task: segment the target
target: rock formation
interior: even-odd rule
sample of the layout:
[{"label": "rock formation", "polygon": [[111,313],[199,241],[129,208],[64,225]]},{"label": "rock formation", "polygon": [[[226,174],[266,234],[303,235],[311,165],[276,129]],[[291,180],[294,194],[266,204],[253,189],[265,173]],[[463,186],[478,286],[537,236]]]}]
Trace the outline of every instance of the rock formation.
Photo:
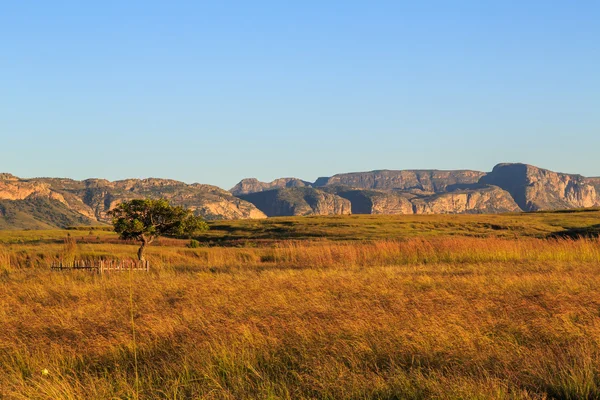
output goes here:
[{"label": "rock formation", "polygon": [[376,171],[340,174],[330,177],[317,179],[314,185],[315,187],[332,186],[344,186],[356,188],[386,190],[392,189],[399,190],[411,190],[416,189],[426,192],[435,193],[444,192],[448,186],[460,184],[471,184],[476,183],[485,173],[477,171],[465,170],[448,171],[434,170],[382,170]]},{"label": "rock formation", "polygon": [[588,178],[574,174],[559,173],[525,164],[499,164],[489,173],[467,170],[448,171],[432,170],[386,170],[341,174],[319,179],[313,183],[294,178],[281,178],[268,183],[254,179],[244,179],[228,192],[212,185],[190,184],[168,179],[129,179],[112,182],[104,179],[89,179],[82,181],[58,178],[21,179],[8,173],[0,173],[0,230],[12,227],[34,228],[63,227],[73,223],[82,225],[108,222],[107,212],[123,201],[138,198],[167,198],[172,204],[184,206],[209,219],[257,219],[269,216],[363,214],[495,213],[594,207],[600,207],[600,177]]},{"label": "rock formation", "polygon": [[262,182],[254,178],[248,178],[242,180],[229,191],[236,196],[279,188],[304,187],[313,185],[311,183],[295,178],[283,178],[277,179],[271,182]]},{"label": "rock formation", "polygon": [[[307,186],[312,186],[326,192],[338,195],[350,201],[353,214],[470,213],[489,213],[546,210],[600,206],[600,178],[586,178],[579,175],[558,173],[524,164],[498,164],[490,173],[468,170],[447,171],[431,170],[386,170],[341,174],[319,179],[312,184],[301,181]],[[236,186],[236,191],[243,187],[248,194],[255,190],[252,185],[241,183]],[[277,186],[262,186],[258,187],[261,191],[272,190]]]},{"label": "rock formation", "polygon": [[460,190],[455,192],[441,193],[425,197],[412,198],[413,210],[415,214],[428,214],[463,213],[470,214],[493,213],[520,212],[521,210],[510,194],[506,191],[498,187],[493,186],[483,187],[483,188],[467,190]]},{"label": "rock formation", "polygon": [[597,180],[585,178],[580,175],[559,173],[525,164],[498,164],[491,172],[480,179],[480,183],[495,185],[500,187],[509,192],[522,210],[529,211],[591,207],[600,206],[600,197],[597,188]]},{"label": "rock formation", "polygon": [[400,193],[388,192],[364,189],[358,189],[343,187],[338,187],[331,189],[334,193],[350,201],[351,205],[352,214],[413,214],[413,206],[410,200],[413,196]]},{"label": "rock formation", "polygon": [[293,188],[275,189],[239,196],[243,199],[253,204],[268,216],[323,215],[351,214],[351,206],[350,201],[339,196],[309,187],[301,187],[297,188]]},{"label": "rock formation", "polygon": [[[123,201],[138,198],[165,198],[175,205],[181,205],[193,210],[207,219],[225,219],[266,218],[266,215],[251,204],[234,196],[230,193],[215,186],[196,184],[189,185],[179,181],[163,179],[130,179],[112,182],[101,179],[91,179],[79,181],[69,179],[49,178],[20,179],[8,174],[1,174],[0,179],[0,200],[12,201],[40,199],[61,203],[63,208],[53,208],[53,214],[61,213],[58,210],[68,210],[92,222],[109,222],[107,212]],[[29,208],[22,203],[19,209],[28,210]],[[55,222],[61,222],[60,218],[54,218],[50,226]],[[74,220],[69,212],[70,217],[64,220]]]}]

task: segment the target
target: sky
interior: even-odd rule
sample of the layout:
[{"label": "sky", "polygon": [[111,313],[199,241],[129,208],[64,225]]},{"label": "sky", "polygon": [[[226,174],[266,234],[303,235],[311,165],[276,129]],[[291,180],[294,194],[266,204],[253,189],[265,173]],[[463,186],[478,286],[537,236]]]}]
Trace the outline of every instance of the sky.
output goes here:
[{"label": "sky", "polygon": [[523,162],[558,171],[600,177],[600,1],[400,1],[225,1],[0,1],[0,170],[24,177],[48,176],[81,179],[96,177],[111,179],[157,177],[212,184],[228,189],[244,177],[266,180],[292,176],[310,181],[337,173],[386,169],[472,169],[488,171],[499,162]]}]

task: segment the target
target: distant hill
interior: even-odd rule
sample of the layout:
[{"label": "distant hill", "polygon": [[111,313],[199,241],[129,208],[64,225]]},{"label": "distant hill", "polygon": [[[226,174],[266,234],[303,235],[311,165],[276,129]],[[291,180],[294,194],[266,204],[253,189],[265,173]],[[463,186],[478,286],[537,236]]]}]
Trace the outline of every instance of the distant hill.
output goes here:
[{"label": "distant hill", "polygon": [[261,182],[255,178],[248,178],[241,181],[229,191],[236,196],[252,193],[260,192],[268,190],[282,188],[305,187],[311,187],[312,183],[295,178],[280,178],[270,182]]},{"label": "distant hill", "polygon": [[0,199],[3,211],[0,215],[0,229],[14,228],[35,229],[61,228],[73,225],[89,225],[109,222],[107,212],[122,201],[138,198],[167,198],[172,204],[185,206],[208,220],[223,219],[266,218],[265,214],[249,203],[220,188],[211,185],[193,184],[189,185],[182,182],[165,179],[131,179],[113,182],[101,179],[90,179],[82,181],[59,178],[44,178],[22,179],[6,173],[0,175]]},{"label": "distant hill", "polygon": [[[300,182],[316,191],[334,194],[350,201],[352,214],[422,214],[445,213],[494,213],[565,209],[600,206],[600,178],[586,178],[581,175],[558,173],[526,164],[499,164],[489,173],[470,170],[441,171],[437,170],[384,170],[338,174],[331,177],[322,177],[311,183],[291,178],[264,183],[254,179],[246,179],[231,190],[235,194],[244,191],[242,197],[261,208],[268,199],[285,198],[269,191],[283,191],[282,182]],[[295,215],[286,207],[280,204],[278,208],[269,210],[270,214],[280,216]],[[254,187],[255,193],[251,195]]]},{"label": "distant hill", "polygon": [[315,189],[311,187],[292,187],[258,192],[239,196],[250,202],[262,211],[268,216],[281,216],[285,215],[289,216],[324,215],[336,215],[351,214],[351,204],[348,200],[334,194]]},{"label": "distant hill", "polygon": [[331,177],[323,177],[311,182],[295,178],[281,178],[267,183],[254,178],[244,179],[228,192],[213,185],[190,184],[168,179],[129,179],[111,182],[103,179],[89,179],[81,181],[62,178],[42,178],[22,179],[8,173],[0,173],[0,229],[39,229],[108,223],[107,212],[123,201],[138,198],[165,198],[175,205],[181,205],[210,220],[231,219],[257,219],[269,216],[356,214],[382,214],[495,213],[600,207],[600,178],[588,178],[575,174],[559,173],[525,164],[499,164],[489,173],[470,170],[384,170],[338,174]]},{"label": "distant hill", "polygon": [[314,183],[314,187],[340,186],[344,186],[362,189],[389,190],[399,190],[403,191],[412,190],[419,190],[424,192],[437,193],[444,192],[448,186],[460,184],[470,184],[477,183],[480,178],[486,174],[484,172],[465,170],[446,171],[434,170],[380,170],[378,171],[338,174],[331,177],[320,178]]},{"label": "distant hill", "polygon": [[40,198],[33,198],[22,200],[0,200],[0,229],[51,229],[59,227],[95,225],[99,225],[100,223],[68,208],[69,207],[56,200]]}]

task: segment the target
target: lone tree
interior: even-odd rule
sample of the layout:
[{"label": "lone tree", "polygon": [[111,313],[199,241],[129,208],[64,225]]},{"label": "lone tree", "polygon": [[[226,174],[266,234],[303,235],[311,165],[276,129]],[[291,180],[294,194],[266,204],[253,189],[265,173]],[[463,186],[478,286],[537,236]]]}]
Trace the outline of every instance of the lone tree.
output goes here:
[{"label": "lone tree", "polygon": [[197,232],[207,230],[208,226],[202,218],[194,215],[192,211],[178,206],[171,206],[166,199],[153,200],[147,199],[143,200],[132,200],[123,202],[109,212],[113,219],[114,230],[119,234],[122,239],[134,239],[142,242],[138,252],[138,260],[145,260],[144,254],[147,246],[160,236],[190,236]]}]

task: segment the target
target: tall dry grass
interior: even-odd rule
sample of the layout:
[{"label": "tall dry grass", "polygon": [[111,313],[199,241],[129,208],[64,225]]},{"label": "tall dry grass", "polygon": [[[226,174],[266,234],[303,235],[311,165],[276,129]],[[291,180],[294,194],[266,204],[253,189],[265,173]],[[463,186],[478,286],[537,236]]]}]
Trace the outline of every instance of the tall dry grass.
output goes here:
[{"label": "tall dry grass", "polygon": [[[274,399],[421,399],[425,398],[462,399],[594,399],[600,397],[600,241],[594,240],[485,239],[454,237],[440,239],[343,243],[282,242],[265,248],[151,248],[152,273],[133,274],[133,309],[130,305],[128,274],[52,273],[44,265],[63,251],[60,244],[6,246],[0,254],[9,254],[12,266],[1,276],[0,326],[0,399],[79,399],[134,398],[136,391],[136,362],[139,376],[139,398]],[[135,254],[135,246],[79,244],[80,257],[120,257]],[[137,352],[132,351],[131,310],[136,328]]]},{"label": "tall dry grass", "polygon": [[[422,239],[338,242],[306,241],[277,241],[261,247],[217,247],[187,248],[182,245],[149,247],[148,256],[154,266],[160,269],[199,269],[230,268],[234,269],[259,268],[317,268],[445,263],[454,264],[488,262],[509,262],[514,263],[529,262],[600,262],[600,238],[571,239],[567,238],[548,239],[522,238],[508,239],[500,238],[445,237]],[[71,240],[62,244],[30,244],[2,246],[0,256],[13,260],[13,267],[46,268],[53,260],[58,261],[68,257],[82,260],[135,258],[137,244],[76,244]]]}]

